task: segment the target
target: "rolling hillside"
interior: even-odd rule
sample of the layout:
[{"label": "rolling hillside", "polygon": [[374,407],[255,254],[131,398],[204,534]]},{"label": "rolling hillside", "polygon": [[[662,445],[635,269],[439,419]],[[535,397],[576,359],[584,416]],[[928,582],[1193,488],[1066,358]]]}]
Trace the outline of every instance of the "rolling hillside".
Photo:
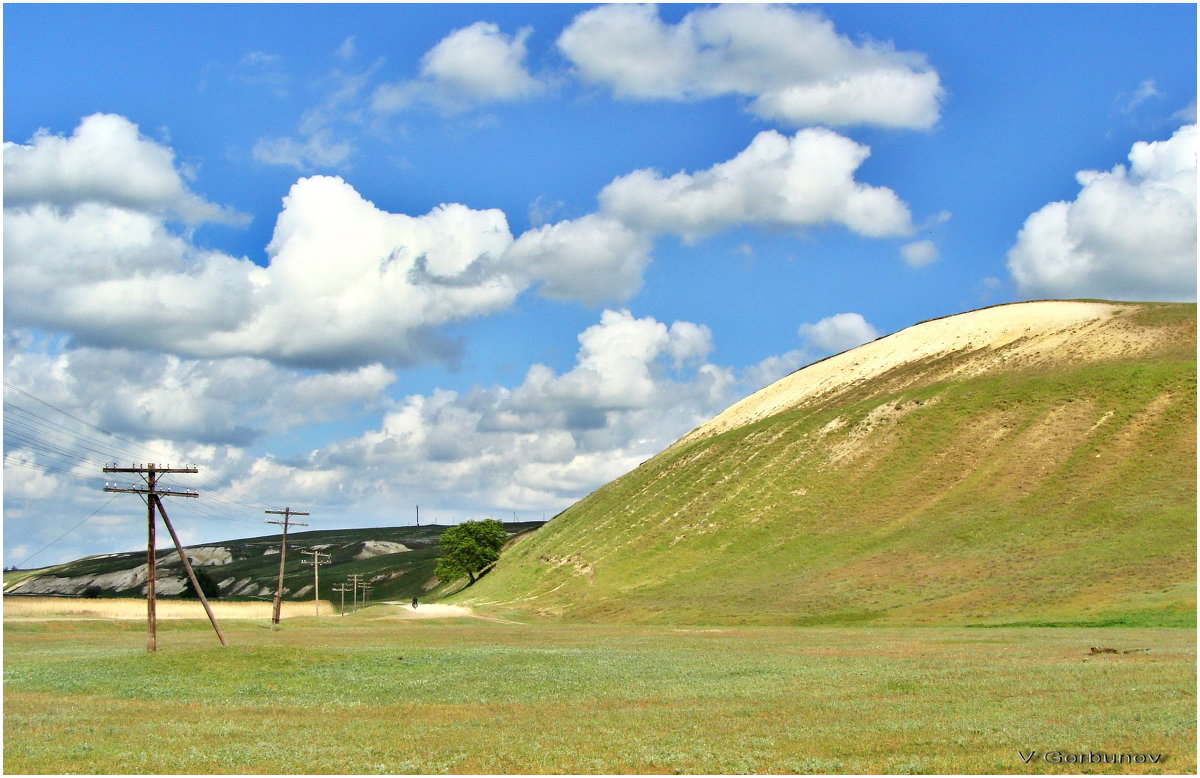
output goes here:
[{"label": "rolling hillside", "polygon": [[[289,533],[284,582],[284,600],[312,599],[313,571],[299,551],[315,549],[331,555],[330,563],[320,566],[320,598],[337,603],[340,596],[330,588],[356,572],[374,587],[370,594],[371,600],[404,599],[423,595],[431,586],[439,550],[438,537],[449,527],[436,524],[416,527],[322,530]],[[5,595],[49,595],[119,597],[145,597],[146,551],[138,551],[89,557],[53,567],[5,573]],[[272,599],[279,570],[280,534],[187,547],[194,566],[219,585],[222,599]],[[184,572],[174,549],[158,551],[157,594],[166,597],[178,596],[184,587]],[[504,528],[513,536],[541,526],[542,522],[506,523]]]},{"label": "rolling hillside", "polygon": [[1000,306],[922,323],[799,370],[730,408],[627,475],[599,489],[507,552],[495,570],[456,601],[535,617],[701,624],[1077,624],[1194,625],[1196,526],[1196,353],[1194,305],[1048,301]]}]

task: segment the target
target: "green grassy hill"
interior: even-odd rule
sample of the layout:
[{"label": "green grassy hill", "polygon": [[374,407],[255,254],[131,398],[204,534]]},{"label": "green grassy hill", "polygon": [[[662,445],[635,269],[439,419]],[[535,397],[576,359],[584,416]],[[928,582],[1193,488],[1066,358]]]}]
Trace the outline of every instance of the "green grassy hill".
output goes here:
[{"label": "green grassy hill", "polygon": [[[346,581],[349,575],[357,573],[374,587],[370,594],[371,601],[425,597],[435,581],[434,570],[439,553],[438,538],[449,527],[435,524],[418,527],[320,530],[289,533],[284,579],[285,600],[312,599],[313,571],[300,551],[316,549],[331,556],[320,568],[320,598],[338,603],[340,595],[331,588]],[[5,595],[51,595],[117,597],[144,597],[145,551],[94,556],[46,568],[5,572]],[[194,565],[220,587],[223,599],[271,599],[275,590],[279,566],[280,534],[192,546]],[[176,587],[163,582],[182,579],[184,574],[175,551],[158,551],[158,588],[161,595],[171,598]],[[505,529],[513,536],[541,526],[542,522],[505,523]]]},{"label": "green grassy hill", "polygon": [[693,624],[971,624],[1183,625],[1195,623],[1196,431],[1195,305],[1056,303],[1005,306],[924,323],[798,371],[737,405],[625,476],[599,489],[507,552],[495,570],[456,601],[535,617]]}]

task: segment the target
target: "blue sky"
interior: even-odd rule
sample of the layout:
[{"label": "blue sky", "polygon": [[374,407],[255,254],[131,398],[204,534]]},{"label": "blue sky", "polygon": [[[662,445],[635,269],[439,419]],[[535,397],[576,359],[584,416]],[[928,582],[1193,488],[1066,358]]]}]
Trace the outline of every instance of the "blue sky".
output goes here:
[{"label": "blue sky", "polygon": [[311,511],[313,527],[409,524],[418,503],[426,520],[552,515],[755,389],[806,363],[921,321],[995,303],[1051,297],[1195,300],[1195,5],[1019,5],[638,6],[532,5],[7,5],[4,9],[5,274],[5,564],[36,564],[137,547],[143,536],[139,506],[103,495],[99,459],[196,461],[203,498],[175,508],[190,543],[265,532],[261,510],[289,505]]}]

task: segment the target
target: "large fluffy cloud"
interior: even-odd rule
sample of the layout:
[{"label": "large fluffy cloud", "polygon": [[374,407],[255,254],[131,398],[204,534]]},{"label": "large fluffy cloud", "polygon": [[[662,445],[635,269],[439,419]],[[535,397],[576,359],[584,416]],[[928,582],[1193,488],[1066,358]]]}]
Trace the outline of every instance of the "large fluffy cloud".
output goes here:
[{"label": "large fluffy cloud", "polygon": [[[86,118],[70,138],[39,134],[30,145],[6,148],[6,166],[17,186],[5,206],[5,299],[9,324],[69,332],[82,344],[149,349],[197,358],[248,356],[296,366],[339,368],[379,362],[398,364],[445,357],[452,348],[437,335],[437,326],[509,307],[522,287],[500,260],[513,240],[502,212],[448,204],[421,216],[388,213],[375,207],[339,178],[317,177],[298,180],[283,202],[265,267],[215,251],[201,250],[168,224],[174,211],[219,218],[225,213],[187,190],[169,149],[139,136],[135,125],[119,117]],[[102,167],[113,156],[122,157],[133,173],[105,182],[86,172],[92,160]]]},{"label": "large fluffy cloud", "polygon": [[254,356],[296,366],[343,367],[378,361],[400,364],[445,356],[449,346],[438,338],[436,326],[509,307],[520,289],[499,267],[499,258],[512,240],[503,213],[447,204],[419,217],[382,212],[339,178],[316,177],[299,180],[287,197],[268,250],[270,262],[266,268],[216,252],[199,251],[151,215],[88,202],[65,212],[41,204],[5,212],[6,302],[12,322],[71,332],[84,344],[152,348],[191,357]]},{"label": "large fluffy cloud", "polygon": [[692,239],[739,224],[792,227],[838,223],[869,237],[906,235],[913,230],[909,210],[891,189],[863,184],[854,179],[854,173],[869,154],[869,149],[829,130],[817,128],[800,131],[790,138],[772,130],[759,133],[747,148],[732,159],[693,174],[681,172],[666,178],[652,170],[640,170],[614,180],[599,195],[602,210],[627,224],[655,232],[676,232]]},{"label": "large fluffy cloud", "polygon": [[938,75],[920,54],[896,51],[891,45],[869,41],[858,44],[836,32],[831,22],[816,12],[769,5],[737,4],[691,11],[677,25],[664,24],[653,5],[608,5],[581,13],[561,35],[557,43],[583,80],[610,86],[617,96],[634,99],[690,99],[732,94],[750,98],[749,111],[763,118],[794,125],[809,124],[843,125],[868,124],[886,127],[928,128],[937,121],[943,92]]},{"label": "large fluffy cloud", "polygon": [[189,343],[212,332],[237,328],[254,307],[254,294],[262,269],[218,252],[201,251],[167,227],[159,215],[93,202],[83,202],[65,210],[42,203],[5,210],[5,304],[8,323],[69,332],[85,343],[189,351]]},{"label": "large fluffy cloud", "polygon": [[297,365],[328,366],[376,361],[405,362],[436,357],[447,348],[433,329],[441,324],[503,310],[512,303],[521,287],[500,267],[500,257],[512,240],[504,214],[496,210],[477,211],[458,204],[443,205],[422,216],[387,213],[364,199],[339,178],[315,177],[298,181],[286,197],[268,251],[269,265],[260,275],[254,313],[235,330],[210,334],[197,348],[217,353],[245,353]]},{"label": "large fluffy cloud", "polygon": [[580,218],[538,227],[521,235],[507,253],[509,268],[540,285],[542,295],[558,299],[574,299],[593,304],[627,298],[640,287],[643,269],[649,262],[654,238],[671,232],[693,241],[722,230],[749,225],[771,228],[800,228],[838,224],[867,237],[889,237],[909,234],[913,228],[908,207],[892,190],[858,182],[853,175],[869,154],[869,149],[827,129],[804,129],[789,137],[774,131],[759,132],[747,148],[731,159],[695,173],[680,172],[668,177],[647,168],[616,178],[599,193],[599,211]]},{"label": "large fluffy cloud", "polygon": [[1050,203],[1028,217],[1008,255],[1008,266],[1022,295],[1029,297],[1095,297],[1132,300],[1194,300],[1196,296],[1196,242],[1197,132],[1194,123],[1181,128],[1165,141],[1135,143],[1128,157],[1130,166],[1118,165],[1109,171],[1083,171],[1076,175],[1082,190],[1074,201]]}]

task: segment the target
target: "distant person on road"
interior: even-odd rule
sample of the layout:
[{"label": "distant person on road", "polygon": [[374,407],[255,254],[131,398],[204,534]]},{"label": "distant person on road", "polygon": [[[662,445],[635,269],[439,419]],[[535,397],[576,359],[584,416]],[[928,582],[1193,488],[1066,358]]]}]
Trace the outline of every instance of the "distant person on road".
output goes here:
[{"label": "distant person on road", "polygon": [[418,599],[417,597],[413,597],[411,605],[414,610],[418,607]]}]

